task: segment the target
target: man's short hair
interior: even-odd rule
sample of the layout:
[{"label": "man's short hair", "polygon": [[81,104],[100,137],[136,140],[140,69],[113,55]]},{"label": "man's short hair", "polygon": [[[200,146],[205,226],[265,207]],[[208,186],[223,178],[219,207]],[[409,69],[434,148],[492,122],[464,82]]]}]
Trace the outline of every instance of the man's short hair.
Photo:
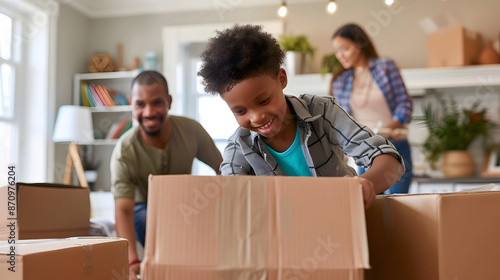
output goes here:
[{"label": "man's short hair", "polygon": [[132,88],[135,84],[144,85],[163,84],[165,87],[167,96],[169,95],[168,84],[164,76],[160,73],[156,71],[148,70],[142,72],[135,77],[132,82]]},{"label": "man's short hair", "polygon": [[210,40],[201,57],[203,64],[201,69],[197,74],[204,79],[203,83],[206,92],[214,94],[218,93],[221,94],[229,90],[234,86],[243,80],[265,74],[276,76],[278,73],[284,60],[285,55],[278,41],[270,34],[263,31],[261,26],[253,25],[236,25],[231,28],[222,31],[218,31],[216,36]]}]

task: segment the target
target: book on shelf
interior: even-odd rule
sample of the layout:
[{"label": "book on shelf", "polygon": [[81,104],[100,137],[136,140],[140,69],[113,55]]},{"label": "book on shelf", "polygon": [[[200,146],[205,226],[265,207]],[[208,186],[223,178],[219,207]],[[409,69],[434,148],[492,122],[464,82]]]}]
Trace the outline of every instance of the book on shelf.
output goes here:
[{"label": "book on shelf", "polygon": [[92,83],[88,84],[85,82],[81,82],[80,105],[88,107],[96,107],[107,106],[105,107],[124,105],[130,105],[129,101],[124,94],[112,90],[108,90],[105,86],[101,85],[97,85]]},{"label": "book on shelf", "polygon": [[[90,90],[90,86],[86,83],[82,83],[82,87],[81,85],[82,91],[82,96],[87,99],[88,105],[90,107],[94,107],[96,106],[96,102],[93,95],[92,96],[92,91]],[[83,104],[84,106],[86,105],[84,104]]]},{"label": "book on shelf", "polygon": [[132,126],[132,120],[130,119],[124,119],[124,120],[112,124],[106,136],[106,139],[117,139],[124,133]]},{"label": "book on shelf", "polygon": [[101,85],[96,85],[95,87],[101,98],[106,106],[113,106],[115,105],[108,93]]},{"label": "book on shelf", "polygon": [[111,96],[115,99],[118,105],[130,105],[130,103],[126,96],[122,93],[114,91],[110,91]]},{"label": "book on shelf", "polygon": [[80,99],[81,97],[81,102],[80,104],[87,107],[90,107],[90,105],[86,92],[86,85],[85,83],[81,83],[81,92]]},{"label": "book on shelf", "polygon": [[120,133],[118,136],[119,139],[125,132],[127,132],[131,127],[132,129],[132,121],[131,121],[129,122],[128,122],[124,128]]},{"label": "book on shelf", "polygon": [[91,91],[93,97],[96,102],[96,107],[99,106],[105,106],[105,104],[103,100],[101,98],[99,94],[96,89],[94,84],[89,84]]}]

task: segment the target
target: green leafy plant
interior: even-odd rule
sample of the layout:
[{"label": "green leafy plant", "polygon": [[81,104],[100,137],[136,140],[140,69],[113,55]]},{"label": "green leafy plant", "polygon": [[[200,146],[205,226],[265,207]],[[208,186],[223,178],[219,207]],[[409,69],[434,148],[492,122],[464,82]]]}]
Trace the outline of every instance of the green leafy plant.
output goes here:
[{"label": "green leafy plant", "polygon": [[341,65],[334,53],[329,54],[325,55],[324,55],[321,62],[321,67],[320,72],[323,76],[324,75],[328,73],[332,73],[341,67]]},{"label": "green leafy plant", "polygon": [[284,51],[293,51],[301,53],[308,55],[312,58],[314,56],[315,50],[315,49],[308,39],[307,36],[303,35],[291,36],[281,35],[279,38],[279,42]]},{"label": "green leafy plant", "polygon": [[443,153],[452,150],[467,150],[471,143],[480,135],[486,137],[490,134],[490,130],[497,125],[490,121],[486,118],[487,110],[486,108],[479,109],[480,102],[476,101],[470,108],[459,107],[454,99],[447,100],[440,96],[436,95],[440,106],[436,111],[431,104],[426,105],[423,110],[423,116],[413,118],[418,122],[428,128],[429,135],[423,144],[424,153],[431,164],[432,169],[436,169],[435,164]]}]

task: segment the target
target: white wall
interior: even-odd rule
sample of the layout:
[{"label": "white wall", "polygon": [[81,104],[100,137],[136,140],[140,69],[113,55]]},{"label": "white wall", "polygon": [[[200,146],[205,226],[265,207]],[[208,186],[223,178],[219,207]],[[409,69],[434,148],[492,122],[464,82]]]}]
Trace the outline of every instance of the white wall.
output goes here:
[{"label": "white wall", "polygon": [[[442,1],[434,0],[399,0],[400,4],[390,10],[384,5],[382,0],[363,0],[349,1],[338,1],[339,9],[335,15],[331,16],[325,13],[325,3],[321,2],[309,4],[289,5],[289,14],[285,19],[285,31],[290,34],[307,34],[317,50],[313,72],[319,72],[319,63],[322,56],[331,52],[330,38],[336,28],[350,21],[370,28],[370,33],[380,54],[393,57],[401,68],[426,67],[427,47],[426,35],[418,22],[427,17],[434,17],[448,13],[459,24],[471,30],[482,33],[484,40],[497,40],[500,32],[500,18],[498,14],[500,7],[500,1],[480,0],[475,1],[465,0]],[[161,28],[168,25],[195,24],[225,22],[238,22],[260,20],[276,20],[276,5],[256,8],[236,9],[225,12],[221,18],[215,10],[203,12],[134,16],[91,20],[89,36],[89,48],[85,54],[87,59],[96,52],[106,52],[116,57],[117,43],[123,43],[125,62],[128,66],[135,55],[142,58],[149,49],[161,54]]]},{"label": "white wall", "polygon": [[[56,99],[50,102],[55,105],[56,111],[62,105],[72,104],[72,86],[73,74],[84,72],[88,72],[87,67],[88,60],[86,54],[91,45],[88,39],[90,28],[90,19],[84,16],[65,5],[61,4],[59,14],[57,32],[56,83]],[[64,171],[68,146],[67,144],[55,144],[54,168],[54,182],[63,183]],[[56,121],[53,117],[53,123],[48,124],[53,127]],[[57,112],[53,114],[56,116]]]}]

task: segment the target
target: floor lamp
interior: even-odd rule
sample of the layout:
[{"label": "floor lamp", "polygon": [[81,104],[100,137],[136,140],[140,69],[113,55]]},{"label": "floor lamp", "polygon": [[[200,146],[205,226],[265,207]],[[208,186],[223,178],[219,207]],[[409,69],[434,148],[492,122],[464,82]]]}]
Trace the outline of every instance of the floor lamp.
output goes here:
[{"label": "floor lamp", "polygon": [[78,144],[88,144],[92,143],[94,139],[93,134],[92,116],[89,108],[75,105],[65,105],[60,107],[58,113],[54,130],[53,139],[54,142],[69,143],[68,152],[66,163],[64,179],[63,184],[71,184],[72,170],[74,165],[79,182],[82,187],[88,187],[88,184],[84,174],[84,170],[82,164],[78,149]]}]

